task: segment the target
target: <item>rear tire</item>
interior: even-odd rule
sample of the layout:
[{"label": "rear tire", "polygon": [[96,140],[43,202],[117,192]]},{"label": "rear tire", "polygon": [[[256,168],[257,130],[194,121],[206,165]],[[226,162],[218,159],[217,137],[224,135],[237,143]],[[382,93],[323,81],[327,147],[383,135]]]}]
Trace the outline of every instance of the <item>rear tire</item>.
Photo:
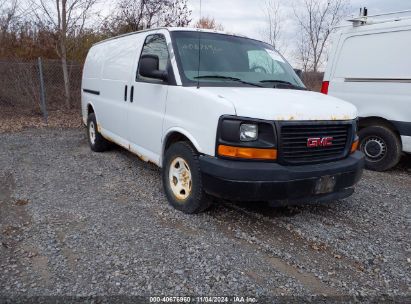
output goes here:
[{"label": "rear tire", "polygon": [[386,127],[382,126],[371,126],[363,128],[359,131],[360,149],[365,155],[365,165],[367,169],[378,171],[384,171],[390,169],[399,163],[401,155],[401,143],[399,138],[393,131]]},{"label": "rear tire", "polygon": [[88,140],[91,150],[95,152],[103,152],[107,150],[108,150],[110,143],[102,136],[98,130],[96,118],[94,113],[90,113],[88,117],[87,122],[87,130]]},{"label": "rear tire", "polygon": [[178,210],[188,214],[192,214],[199,213],[206,210],[211,205],[211,201],[207,198],[203,189],[200,165],[197,152],[195,150],[188,142],[177,142],[170,146],[165,153],[163,164],[162,177],[164,190],[171,206]]}]

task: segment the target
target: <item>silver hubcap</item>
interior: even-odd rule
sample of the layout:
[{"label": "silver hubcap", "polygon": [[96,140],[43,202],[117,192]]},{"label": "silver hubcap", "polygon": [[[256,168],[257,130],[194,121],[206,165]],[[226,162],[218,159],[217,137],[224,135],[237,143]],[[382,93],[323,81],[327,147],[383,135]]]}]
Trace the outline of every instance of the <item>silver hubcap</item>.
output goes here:
[{"label": "silver hubcap", "polygon": [[192,180],[191,171],[187,163],[184,159],[180,157],[176,157],[171,163],[169,170],[169,179],[170,187],[175,197],[179,200],[184,200],[188,198],[191,192],[192,186]]},{"label": "silver hubcap", "polygon": [[91,143],[94,145],[95,143],[96,136],[95,125],[93,121],[91,121],[89,125],[89,135]]},{"label": "silver hubcap", "polygon": [[364,153],[368,159],[370,161],[375,162],[381,160],[385,155],[387,151],[385,141],[378,137],[370,137],[365,139],[361,145],[361,149]]}]

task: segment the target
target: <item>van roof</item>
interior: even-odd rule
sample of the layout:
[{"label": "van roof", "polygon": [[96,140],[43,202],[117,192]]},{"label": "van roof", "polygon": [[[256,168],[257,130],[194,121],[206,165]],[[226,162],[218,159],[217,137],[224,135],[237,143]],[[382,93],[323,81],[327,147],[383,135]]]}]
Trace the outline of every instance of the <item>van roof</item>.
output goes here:
[{"label": "van roof", "polygon": [[204,29],[188,27],[155,27],[157,28],[152,28],[139,31],[132,32],[105,39],[94,44],[95,45],[103,43],[109,41],[117,39],[123,37],[137,34],[147,32],[160,30],[161,29],[166,30],[170,32],[177,31],[195,31],[209,33],[215,33],[239,37],[248,38],[247,36],[241,35],[239,34],[222,31],[211,29]]},{"label": "van roof", "polygon": [[406,27],[411,26],[411,18],[406,18],[402,19],[399,19],[380,21],[377,22],[368,18],[366,22],[358,21],[358,19],[346,20],[352,22],[352,24],[347,24],[336,27],[339,31],[336,33],[353,33],[371,30],[383,30],[400,27]]}]

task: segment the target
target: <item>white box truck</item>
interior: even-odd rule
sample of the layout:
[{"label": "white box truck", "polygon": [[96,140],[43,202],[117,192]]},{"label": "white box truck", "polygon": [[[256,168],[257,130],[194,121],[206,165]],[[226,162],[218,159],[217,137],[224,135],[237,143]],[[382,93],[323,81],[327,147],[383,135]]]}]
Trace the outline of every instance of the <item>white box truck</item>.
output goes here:
[{"label": "white box truck", "polygon": [[360,150],[364,152],[366,159],[366,167],[373,170],[382,171],[392,168],[399,162],[402,152],[411,153],[411,11],[369,16],[363,16],[350,20],[352,25],[341,28],[335,35],[324,77],[322,92],[350,102],[357,107],[359,115],[359,124]]},{"label": "white box truck", "polygon": [[336,98],[308,91],[286,60],[269,45],[260,41],[211,31],[182,28],[162,28],[128,34],[95,44],[89,51],[84,67],[82,83],[82,113],[91,149],[98,152],[106,150],[109,142],[115,143],[162,168],[162,179],[166,196],[173,207],[187,213],[201,212],[210,205],[209,195],[244,201],[274,201],[280,204],[290,204],[315,201],[330,201],[345,198],[353,193],[353,186],[358,182],[363,170],[363,154],[357,150],[357,112],[355,106]]}]

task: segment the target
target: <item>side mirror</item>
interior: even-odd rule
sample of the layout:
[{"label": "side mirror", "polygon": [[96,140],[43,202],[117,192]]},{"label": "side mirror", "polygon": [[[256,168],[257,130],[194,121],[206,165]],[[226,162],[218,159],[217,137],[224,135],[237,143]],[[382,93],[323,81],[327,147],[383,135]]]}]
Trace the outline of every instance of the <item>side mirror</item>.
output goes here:
[{"label": "side mirror", "polygon": [[160,71],[159,68],[159,58],[157,55],[147,54],[141,57],[139,65],[139,74],[144,77],[163,80],[163,81],[167,81],[168,77],[168,75],[166,71]]},{"label": "side mirror", "polygon": [[302,80],[303,74],[301,69],[294,69],[294,70],[298,77]]}]

